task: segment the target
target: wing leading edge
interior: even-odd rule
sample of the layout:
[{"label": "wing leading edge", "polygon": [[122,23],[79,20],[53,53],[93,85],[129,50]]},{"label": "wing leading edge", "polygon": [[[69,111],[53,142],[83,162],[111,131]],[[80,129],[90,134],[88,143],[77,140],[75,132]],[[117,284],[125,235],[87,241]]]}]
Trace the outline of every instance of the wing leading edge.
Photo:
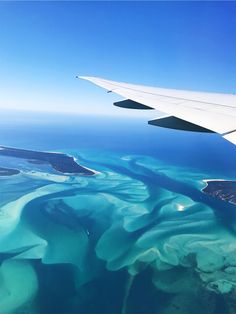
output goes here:
[{"label": "wing leading edge", "polygon": [[149,122],[151,123],[159,126],[192,131],[215,132],[220,134],[227,140],[236,145],[236,95],[230,94],[210,93],[179,90],[151,87],[117,82],[95,77],[88,77],[80,76],[79,78],[87,80],[109,91],[117,94],[127,99],[114,104],[117,106],[134,109],[155,109],[166,114],[166,116]]}]

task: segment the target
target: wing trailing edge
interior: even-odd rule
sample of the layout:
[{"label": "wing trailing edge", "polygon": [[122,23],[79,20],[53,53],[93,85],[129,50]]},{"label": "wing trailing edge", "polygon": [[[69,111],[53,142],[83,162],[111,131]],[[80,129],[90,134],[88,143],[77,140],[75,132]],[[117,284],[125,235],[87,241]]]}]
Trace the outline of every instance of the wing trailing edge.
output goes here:
[{"label": "wing trailing edge", "polygon": [[224,135],[223,137],[227,140],[236,145],[236,129],[234,132],[230,132],[230,133]]}]

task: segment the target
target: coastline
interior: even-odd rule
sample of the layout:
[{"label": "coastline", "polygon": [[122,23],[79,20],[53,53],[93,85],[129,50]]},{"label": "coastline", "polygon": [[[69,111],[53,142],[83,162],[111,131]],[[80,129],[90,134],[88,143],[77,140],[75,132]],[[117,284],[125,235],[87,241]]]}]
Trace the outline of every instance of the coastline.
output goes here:
[{"label": "coastline", "polygon": [[[51,165],[53,169],[57,171],[66,175],[84,175],[88,176],[97,174],[99,173],[89,168],[83,166],[79,164],[74,156],[69,155],[59,152],[52,152],[38,151],[22,149],[12,147],[0,146],[0,155],[24,159],[28,162],[33,164],[34,163],[38,163],[47,164]],[[20,170],[15,170],[18,171]]]},{"label": "coastline", "polygon": [[205,180],[201,180],[207,185],[201,189],[202,192],[206,194],[216,198],[220,200],[225,201],[231,204],[236,205],[236,180],[216,179],[203,179]]}]

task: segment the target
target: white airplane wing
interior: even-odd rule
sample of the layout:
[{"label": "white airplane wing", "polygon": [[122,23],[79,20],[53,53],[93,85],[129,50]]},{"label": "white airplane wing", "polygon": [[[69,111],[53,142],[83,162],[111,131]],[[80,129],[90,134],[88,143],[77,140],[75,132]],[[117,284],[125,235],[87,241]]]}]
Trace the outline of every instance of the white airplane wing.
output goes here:
[{"label": "white airplane wing", "polygon": [[176,129],[205,132],[215,132],[220,134],[227,140],[236,145],[236,95],[232,94],[209,93],[160,88],[143,86],[111,81],[95,77],[88,77],[80,76],[79,78],[87,80],[99,86],[124,97],[125,100],[113,104],[120,107],[135,109],[155,109],[164,113],[165,116],[148,122],[158,126]]}]

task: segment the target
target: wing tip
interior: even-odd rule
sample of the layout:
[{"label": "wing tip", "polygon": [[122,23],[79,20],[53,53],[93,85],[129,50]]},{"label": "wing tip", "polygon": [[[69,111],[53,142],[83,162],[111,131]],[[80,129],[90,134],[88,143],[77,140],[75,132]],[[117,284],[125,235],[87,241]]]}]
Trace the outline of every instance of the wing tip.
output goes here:
[{"label": "wing tip", "polygon": [[82,79],[86,80],[90,77],[85,76],[77,75],[76,76],[77,79]]},{"label": "wing tip", "polygon": [[95,79],[99,79],[97,77],[93,77],[80,75],[76,75],[77,80],[78,79],[81,79],[89,81],[91,81]]}]

